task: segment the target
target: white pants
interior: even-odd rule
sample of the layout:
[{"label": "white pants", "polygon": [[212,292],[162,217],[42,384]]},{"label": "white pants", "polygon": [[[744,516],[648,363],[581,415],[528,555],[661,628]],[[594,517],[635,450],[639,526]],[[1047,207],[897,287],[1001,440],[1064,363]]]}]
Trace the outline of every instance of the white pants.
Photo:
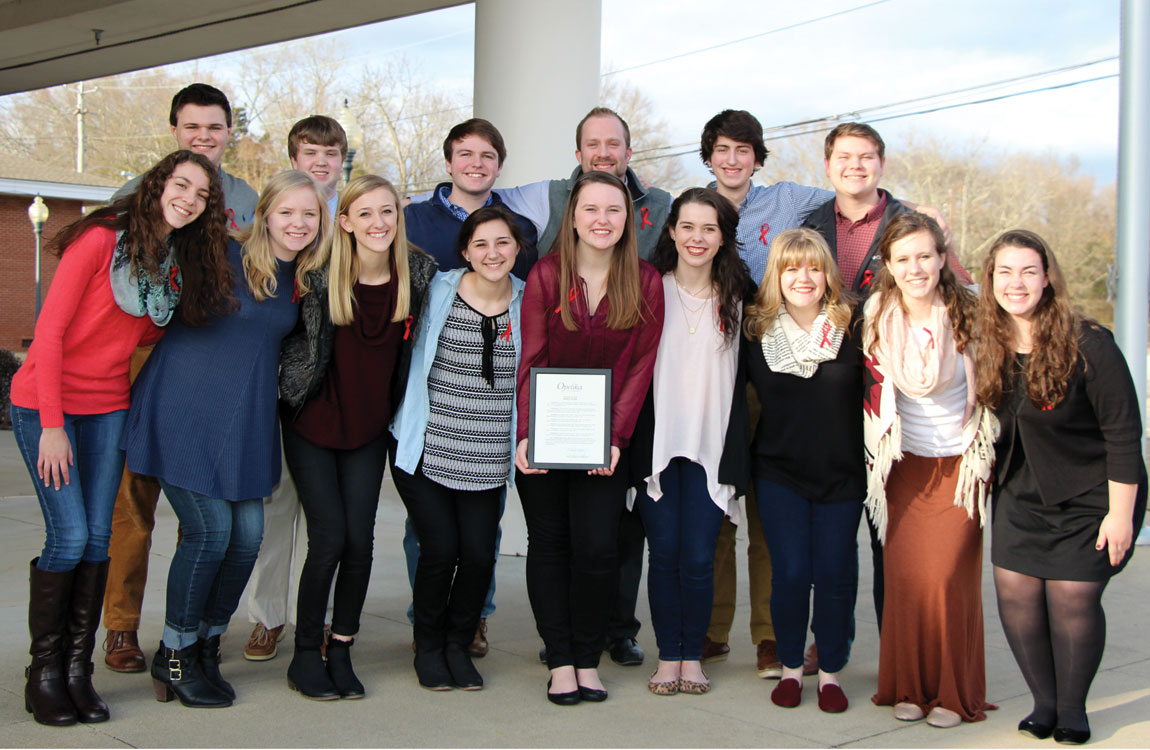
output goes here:
[{"label": "white pants", "polygon": [[285,461],[280,482],[271,496],[264,499],[264,527],[262,545],[248,585],[248,605],[249,619],[252,623],[261,622],[268,630],[290,623],[295,624],[297,591],[307,548],[306,518]]}]

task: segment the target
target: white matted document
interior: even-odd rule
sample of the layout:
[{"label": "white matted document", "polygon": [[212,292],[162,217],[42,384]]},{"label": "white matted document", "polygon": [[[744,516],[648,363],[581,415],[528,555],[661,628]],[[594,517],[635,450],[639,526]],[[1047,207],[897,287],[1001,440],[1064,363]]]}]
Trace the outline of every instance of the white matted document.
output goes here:
[{"label": "white matted document", "polygon": [[531,468],[587,470],[608,467],[610,463],[611,369],[557,368],[533,368],[530,372],[530,403],[528,448],[528,463]]}]

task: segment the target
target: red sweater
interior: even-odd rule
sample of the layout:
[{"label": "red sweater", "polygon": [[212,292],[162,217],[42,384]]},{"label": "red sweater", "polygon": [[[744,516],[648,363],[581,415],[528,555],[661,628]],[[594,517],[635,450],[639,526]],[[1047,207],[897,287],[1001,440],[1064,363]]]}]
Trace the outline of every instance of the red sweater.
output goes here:
[{"label": "red sweater", "polygon": [[112,293],[109,273],[116,233],[108,228],[96,227],[87,231],[63,252],[36,325],[34,339],[24,363],[12,379],[10,401],[18,406],[39,411],[41,426],[45,428],[64,426],[63,414],[102,414],[129,407],[129,359],[136,346],[156,343],[164,333],[147,316],[135,317],[123,312],[116,303]]},{"label": "red sweater", "polygon": [[521,319],[522,354],[518,376],[517,400],[518,441],[528,437],[530,368],[535,367],[609,368],[612,372],[611,444],[623,448],[627,446],[651,382],[664,317],[664,299],[661,275],[649,263],[639,260],[641,294],[643,302],[642,320],[631,329],[613,330],[606,327],[609,299],[604,295],[593,317],[587,312],[585,289],[579,288],[571,302],[571,310],[578,327],[575,331],[566,330],[559,311],[559,255],[556,251],[542,258],[531,271],[525,288]]}]

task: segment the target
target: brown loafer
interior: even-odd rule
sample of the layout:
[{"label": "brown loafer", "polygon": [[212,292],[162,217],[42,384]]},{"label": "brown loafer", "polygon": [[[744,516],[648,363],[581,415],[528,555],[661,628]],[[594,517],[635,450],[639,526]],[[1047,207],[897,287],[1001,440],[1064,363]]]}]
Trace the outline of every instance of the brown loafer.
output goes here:
[{"label": "brown loafer", "polygon": [[730,650],[729,644],[722,642],[717,642],[705,637],[700,660],[703,663],[710,663],[723,661],[727,660]]},{"label": "brown loafer", "polygon": [[483,657],[489,652],[489,644],[486,638],[487,629],[486,618],[481,618],[478,622],[474,638],[467,650],[470,655],[474,657]]},{"label": "brown loafer", "polygon": [[273,659],[277,653],[277,644],[284,636],[284,625],[268,629],[261,623],[257,623],[243,651],[244,658],[251,661],[267,661]]},{"label": "brown loafer", "polygon": [[775,640],[767,639],[760,642],[757,647],[757,676],[762,679],[780,679],[782,675],[782,666],[777,654],[777,645]]},{"label": "brown loafer", "polygon": [[108,630],[104,645],[106,667],[113,671],[123,673],[137,673],[144,672],[147,667],[146,659],[139,646],[136,631]]}]

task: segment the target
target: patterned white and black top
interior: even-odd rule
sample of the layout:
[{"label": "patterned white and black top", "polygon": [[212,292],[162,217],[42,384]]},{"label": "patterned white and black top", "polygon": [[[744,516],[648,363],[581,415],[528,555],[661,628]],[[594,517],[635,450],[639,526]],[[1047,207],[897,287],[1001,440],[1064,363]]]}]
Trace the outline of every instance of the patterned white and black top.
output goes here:
[{"label": "patterned white and black top", "polygon": [[[508,328],[509,312],[489,317],[475,310],[456,294],[440,336],[434,360],[427,380],[430,409],[421,468],[425,476],[443,486],[453,489],[476,491],[499,487],[505,483],[510,469],[510,425],[516,378],[515,351]],[[485,337],[489,342],[489,381],[484,372]]]}]

